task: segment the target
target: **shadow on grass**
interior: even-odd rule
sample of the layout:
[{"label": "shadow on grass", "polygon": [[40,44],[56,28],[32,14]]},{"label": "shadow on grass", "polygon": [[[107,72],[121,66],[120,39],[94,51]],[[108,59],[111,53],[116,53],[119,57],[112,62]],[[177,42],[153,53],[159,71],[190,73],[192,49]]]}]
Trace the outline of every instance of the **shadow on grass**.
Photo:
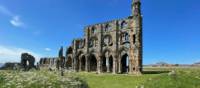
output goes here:
[{"label": "shadow on grass", "polygon": [[171,71],[144,71],[141,73],[146,74],[160,74],[165,73],[169,73]]}]

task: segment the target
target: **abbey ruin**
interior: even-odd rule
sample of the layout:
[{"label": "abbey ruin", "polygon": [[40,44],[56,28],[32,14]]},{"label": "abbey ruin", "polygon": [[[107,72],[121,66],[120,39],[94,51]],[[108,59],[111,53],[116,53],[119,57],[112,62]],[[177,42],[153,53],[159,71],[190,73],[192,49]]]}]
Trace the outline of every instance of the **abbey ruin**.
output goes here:
[{"label": "abbey ruin", "polygon": [[[106,72],[115,74],[118,73],[139,74],[142,72],[142,55],[143,51],[142,40],[142,21],[141,8],[141,4],[140,0],[132,0],[132,15],[127,17],[127,18],[109,21],[108,22],[91,25],[88,26],[84,28],[84,37],[82,38],[73,40],[71,46],[68,47],[65,54],[64,63],[65,69],[70,68],[74,71],[78,72],[82,71],[91,72],[104,73]],[[49,64],[51,65],[55,65],[57,59],[53,59],[43,58],[40,62],[41,65]]]}]

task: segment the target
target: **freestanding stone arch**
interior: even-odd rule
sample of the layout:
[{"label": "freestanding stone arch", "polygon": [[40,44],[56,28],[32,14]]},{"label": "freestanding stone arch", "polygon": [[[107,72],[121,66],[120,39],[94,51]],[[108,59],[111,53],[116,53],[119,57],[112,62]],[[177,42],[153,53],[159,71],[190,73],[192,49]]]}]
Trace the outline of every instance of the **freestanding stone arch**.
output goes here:
[{"label": "freestanding stone arch", "polygon": [[24,70],[27,71],[31,69],[32,68],[36,68],[34,64],[35,64],[35,57],[27,53],[22,53],[21,56],[21,64]]}]

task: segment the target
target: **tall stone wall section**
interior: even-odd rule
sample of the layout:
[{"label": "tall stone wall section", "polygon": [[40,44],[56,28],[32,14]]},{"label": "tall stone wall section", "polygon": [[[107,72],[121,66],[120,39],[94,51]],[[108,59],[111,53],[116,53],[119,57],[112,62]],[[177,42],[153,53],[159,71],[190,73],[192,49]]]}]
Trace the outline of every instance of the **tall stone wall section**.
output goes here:
[{"label": "tall stone wall section", "polygon": [[66,63],[70,65],[74,71],[93,71],[99,73],[106,72],[119,73],[140,74],[142,71],[142,20],[141,11],[140,4],[141,6],[140,0],[133,0],[132,7],[132,16],[123,19],[108,21],[108,22],[91,25],[85,27],[84,32],[84,37],[82,38],[73,40],[72,44],[71,46],[67,48],[66,55]]}]

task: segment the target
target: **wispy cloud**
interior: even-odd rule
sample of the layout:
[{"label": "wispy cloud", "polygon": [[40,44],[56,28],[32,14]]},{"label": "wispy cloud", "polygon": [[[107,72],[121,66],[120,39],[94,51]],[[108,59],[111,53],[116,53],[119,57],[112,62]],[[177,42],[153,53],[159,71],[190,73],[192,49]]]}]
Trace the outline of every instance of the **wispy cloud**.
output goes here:
[{"label": "wispy cloud", "polygon": [[0,6],[0,13],[5,15],[11,17],[10,22],[11,25],[15,27],[24,27],[24,22],[22,22],[22,19],[21,21],[20,16],[13,13],[5,7],[1,5]]},{"label": "wispy cloud", "polygon": [[49,51],[48,52],[52,50],[49,48],[45,48],[45,51]]},{"label": "wispy cloud", "polygon": [[14,16],[10,21],[11,24],[16,27],[23,27],[24,23],[21,21],[19,16]]},{"label": "wispy cloud", "polygon": [[25,52],[29,53],[35,57],[37,62],[38,62],[40,57],[42,57],[42,55],[36,53],[30,50],[25,49],[21,48],[12,47],[4,46],[0,45],[0,61],[1,63],[10,62],[20,62],[21,60],[21,53],[25,53]]}]

